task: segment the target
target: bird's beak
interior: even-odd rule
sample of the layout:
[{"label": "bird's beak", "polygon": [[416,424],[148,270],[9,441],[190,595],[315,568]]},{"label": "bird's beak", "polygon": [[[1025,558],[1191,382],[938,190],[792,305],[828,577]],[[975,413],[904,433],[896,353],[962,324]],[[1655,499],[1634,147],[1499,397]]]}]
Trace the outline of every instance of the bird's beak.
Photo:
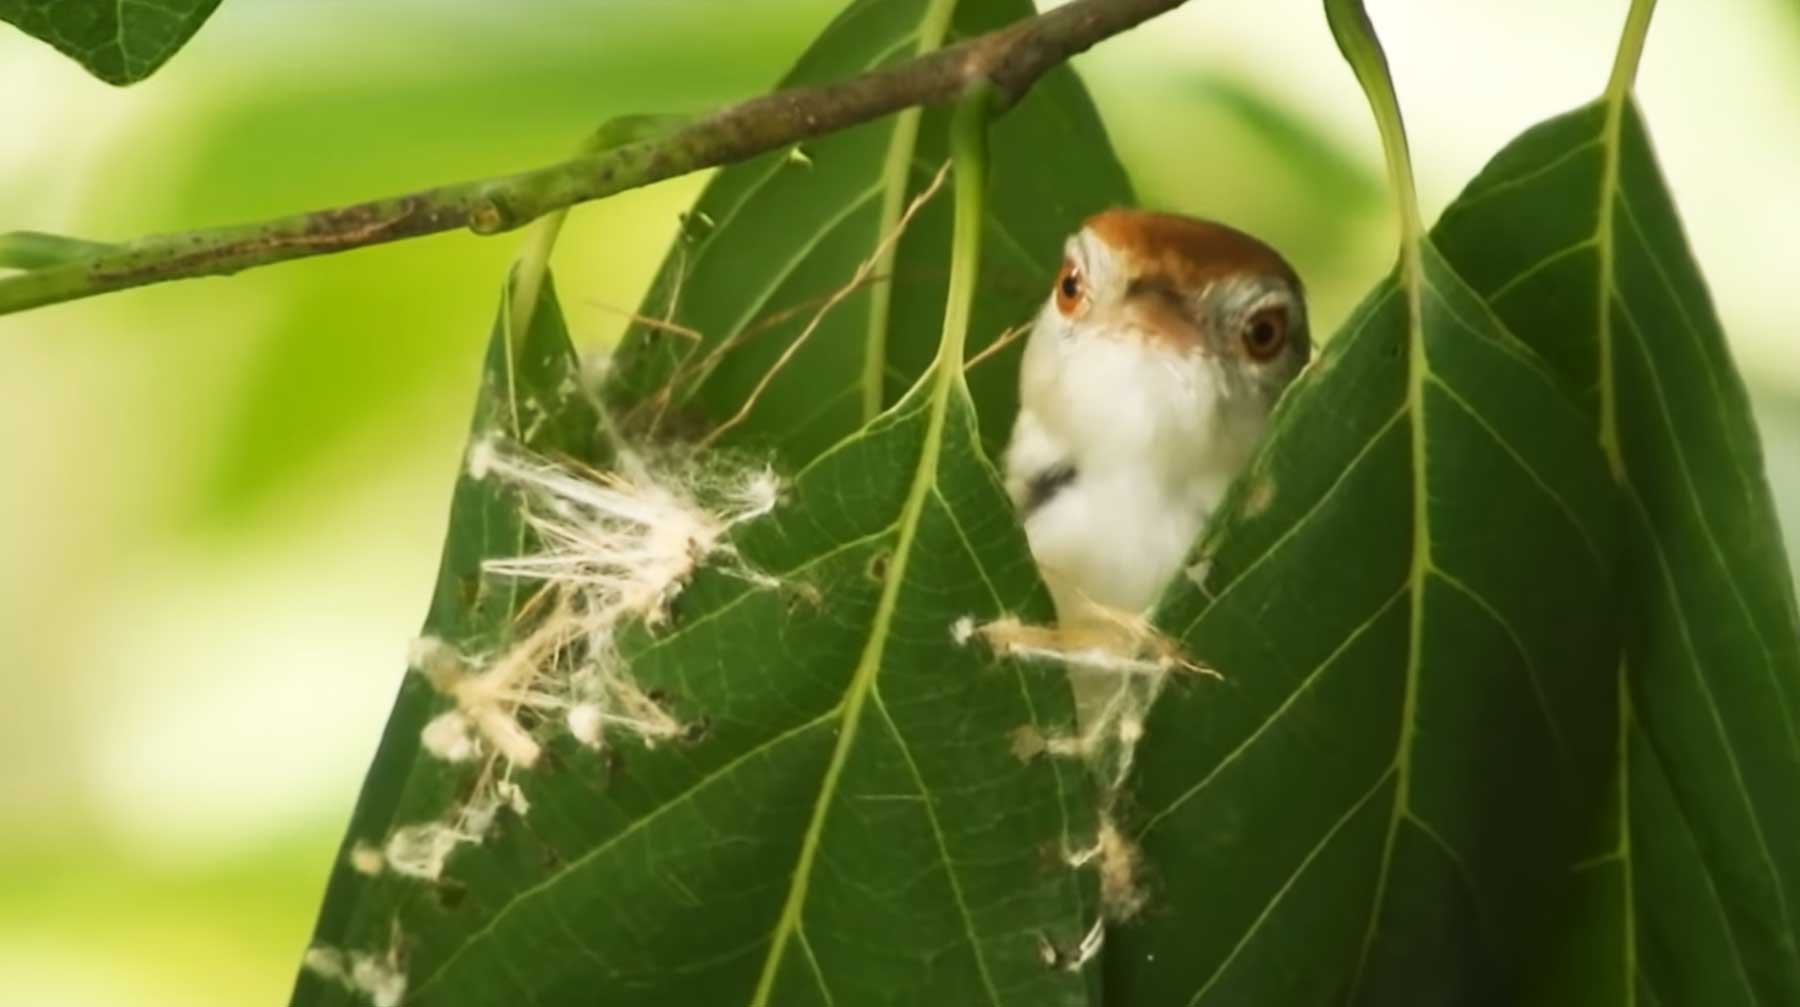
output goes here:
[{"label": "bird's beak", "polygon": [[1151,278],[1134,281],[1128,287],[1120,309],[1130,330],[1142,333],[1146,340],[1173,350],[1212,355],[1212,350],[1202,326],[1192,315],[1186,299],[1168,283]]}]

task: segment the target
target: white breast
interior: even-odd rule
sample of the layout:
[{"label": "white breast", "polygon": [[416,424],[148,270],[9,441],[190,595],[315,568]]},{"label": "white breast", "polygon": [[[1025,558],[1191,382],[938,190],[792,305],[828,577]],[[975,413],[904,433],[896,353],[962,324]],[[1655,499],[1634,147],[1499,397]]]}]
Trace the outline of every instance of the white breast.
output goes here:
[{"label": "white breast", "polygon": [[1046,574],[1063,617],[1079,609],[1080,599],[1127,611],[1142,611],[1155,602],[1203,527],[1216,495],[1197,485],[1184,498],[1154,491],[1133,474],[1114,471],[1092,474],[1084,473],[1031,515],[1025,526],[1033,553]]},{"label": "white breast", "polygon": [[1137,613],[1152,605],[1175,573],[1232,479],[1246,461],[1262,425],[1260,412],[1225,395],[1212,360],[1195,351],[1182,352],[1140,340],[1077,334],[1065,327],[1038,325],[1027,348],[1022,373],[1022,408],[1006,458],[1009,490],[1022,506],[1033,477],[1054,465],[1073,465],[1075,479],[1028,515],[1026,529],[1031,548],[1052,589],[1062,621],[1074,619],[1082,600]]}]

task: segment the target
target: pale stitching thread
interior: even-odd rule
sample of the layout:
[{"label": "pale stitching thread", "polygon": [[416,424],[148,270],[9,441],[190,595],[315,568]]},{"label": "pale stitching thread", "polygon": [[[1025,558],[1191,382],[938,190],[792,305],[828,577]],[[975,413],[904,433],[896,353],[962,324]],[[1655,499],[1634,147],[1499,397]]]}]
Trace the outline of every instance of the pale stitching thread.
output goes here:
[{"label": "pale stitching thread", "polygon": [[[515,774],[529,771],[542,755],[541,728],[528,727],[521,712],[542,723],[559,724],[579,743],[596,749],[621,732],[649,746],[682,735],[689,729],[631,679],[615,645],[616,633],[630,622],[653,627],[666,622],[672,602],[704,562],[760,585],[779,585],[741,560],[727,539],[731,528],[771,512],[781,487],[770,469],[648,461],[632,453],[621,454],[614,473],[555,465],[499,438],[475,443],[467,462],[470,477],[502,481],[522,493],[524,522],[540,543],[536,553],[484,562],[485,574],[538,582],[543,586],[518,615],[529,631],[495,654],[469,654],[435,637],[422,637],[410,648],[409,665],[455,705],[431,718],[420,731],[420,746],[428,756],[453,763],[481,761],[472,795],[443,819],[398,826],[380,846],[358,839],[345,855],[352,869],[364,875],[392,874],[435,884],[456,848],[481,842],[502,809],[524,817],[532,806]],[[303,963],[307,971],[367,998],[372,1007],[399,1007],[408,986],[397,928],[386,951],[348,951],[323,944],[309,949]]]},{"label": "pale stitching thread", "polygon": [[[1063,626],[1036,626],[1005,616],[980,625],[967,615],[951,625],[952,638],[962,645],[979,636],[997,654],[1060,665],[1072,676],[1114,684],[1103,703],[1072,736],[1039,736],[1039,749],[1054,755],[1083,758],[1095,764],[1112,791],[1121,786],[1130,769],[1135,749],[1142,736],[1144,718],[1171,672],[1185,671],[1218,678],[1218,673],[1183,656],[1175,645],[1137,615],[1090,605],[1082,620]],[[1015,732],[1015,749],[1030,751],[1034,746],[1027,732]]]},{"label": "pale stitching thread", "polygon": [[[725,570],[772,587],[774,580],[741,564],[725,539],[730,528],[769,513],[776,504],[780,486],[770,469],[704,471],[697,466],[656,466],[633,454],[621,454],[616,472],[578,471],[555,466],[490,441],[476,445],[469,462],[472,475],[497,477],[525,492],[525,521],[542,545],[534,555],[485,562],[486,573],[541,582],[552,595],[551,610],[536,630],[482,674],[453,690],[463,712],[512,702],[544,711],[561,712],[569,734],[590,747],[600,746],[607,731],[623,731],[651,744],[681,735],[685,727],[631,680],[616,652],[615,634],[632,621],[654,628],[667,620],[669,606],[703,561],[726,559]],[[511,732],[501,721],[497,735],[478,717],[480,732],[504,752]],[[508,751],[510,761],[530,768]]]},{"label": "pale stitching thread", "polygon": [[352,993],[367,997],[373,1007],[399,1007],[404,998],[408,982],[401,960],[401,941],[397,929],[389,947],[381,951],[355,950],[347,951],[327,945],[315,945],[308,949],[303,958],[303,968],[323,980],[335,983]]},{"label": "pale stitching thread", "polygon": [[540,543],[535,553],[484,562],[484,573],[543,584],[518,617],[530,630],[494,654],[467,654],[437,638],[423,637],[413,645],[409,664],[455,705],[429,720],[419,734],[423,752],[447,762],[481,762],[473,795],[446,819],[400,825],[379,848],[360,842],[351,849],[352,867],[366,874],[384,871],[429,882],[439,879],[449,858],[462,845],[479,843],[502,808],[523,817],[531,805],[515,775],[535,767],[542,753],[541,723],[556,724],[585,747],[600,748],[616,735],[632,736],[648,746],[683,736],[690,729],[632,679],[616,648],[616,635],[626,624],[659,625],[668,619],[669,606],[703,562],[759,584],[777,584],[738,559],[726,536],[733,527],[770,513],[778,500],[780,485],[770,470],[647,460],[627,452],[612,473],[552,464],[498,438],[476,442],[467,461],[472,478],[498,480],[522,493],[524,522]]},{"label": "pale stitching thread", "polygon": [[1140,616],[1090,604],[1081,619],[1066,626],[1033,626],[1008,616],[979,624],[972,615],[958,618],[950,625],[951,638],[961,646],[979,638],[998,654],[1060,665],[1072,676],[1091,676],[1115,684],[1102,705],[1089,713],[1074,735],[1046,735],[1033,725],[1022,725],[1009,736],[1013,753],[1023,761],[1042,755],[1077,759],[1094,767],[1103,781],[1103,798],[1094,842],[1086,848],[1064,852],[1064,861],[1071,869],[1096,871],[1100,881],[1102,913],[1075,947],[1066,948],[1040,936],[1040,955],[1048,967],[1077,971],[1100,954],[1106,923],[1131,919],[1147,904],[1140,853],[1114,822],[1113,805],[1131,770],[1137,745],[1143,737],[1145,716],[1172,672],[1185,671],[1217,677],[1217,672],[1191,661]]},{"label": "pale stitching thread", "polygon": [[[875,269],[888,250],[896,244],[916,214],[941,188],[949,172],[950,162],[946,160],[928,185],[910,201],[891,230],[882,237],[869,257],[857,266],[849,282],[828,297],[804,328],[769,367],[737,412],[709,432],[699,443],[704,448],[746,418],[775,378],[809,340],[832,309],[845,298],[871,281]],[[712,356],[722,355],[734,345],[732,338],[721,343]]]},{"label": "pale stitching thread", "polygon": [[[380,848],[359,840],[348,855],[352,868],[367,875],[387,871],[435,883],[457,847],[481,842],[501,807],[523,816],[531,806],[512,773],[531,769],[542,755],[541,743],[518,714],[561,714],[562,727],[579,743],[595,749],[620,731],[651,746],[689,730],[628,676],[615,648],[615,633],[631,620],[653,628],[667,620],[669,606],[704,560],[726,560],[719,569],[767,587],[779,581],[742,563],[725,539],[730,528],[771,512],[781,488],[770,469],[704,471],[699,465],[652,464],[634,453],[622,452],[615,473],[556,466],[495,437],[476,442],[467,459],[468,474],[475,479],[497,478],[523,492],[526,524],[542,544],[538,553],[483,563],[484,574],[541,582],[544,587],[519,616],[534,626],[523,638],[495,655],[466,654],[434,637],[417,640],[409,664],[456,704],[428,721],[420,735],[422,750],[444,762],[482,762],[473,795],[446,820],[401,825]],[[347,959],[328,947],[309,959],[384,1007],[405,995],[402,971],[379,972],[380,960],[368,955]],[[891,245],[945,179],[942,169],[929,187],[914,198],[875,253]],[[846,286],[826,299],[798,341],[804,341],[831,306],[874,279],[866,262]]]}]

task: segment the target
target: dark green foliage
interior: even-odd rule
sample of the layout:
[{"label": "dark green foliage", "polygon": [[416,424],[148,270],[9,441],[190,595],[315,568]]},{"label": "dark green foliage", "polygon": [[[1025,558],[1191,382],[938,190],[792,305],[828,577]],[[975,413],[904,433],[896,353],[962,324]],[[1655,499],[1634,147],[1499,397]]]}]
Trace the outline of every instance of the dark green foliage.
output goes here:
[{"label": "dark green foliage", "polygon": [[[1800,1002],[1793,914],[1800,906],[1800,642],[1791,587],[1744,393],[1624,80],[1595,105],[1533,128],[1497,155],[1428,235],[1410,227],[1401,258],[1282,402],[1263,447],[1153,617],[1162,631],[1223,678],[1176,677],[1153,709],[1114,820],[1139,848],[1147,908],[1109,930],[1105,955],[1082,973],[1058,968],[1097,914],[1093,872],[1069,867],[1108,800],[1074,764],[1013,754],[1015,730],[1068,731],[1070,698],[1058,670],[1000,661],[953,630],[960,620],[1051,615],[1024,542],[989,462],[1010,421],[1017,356],[1002,353],[962,378],[937,350],[950,272],[951,199],[927,203],[875,276],[836,305],[722,441],[741,457],[773,457],[786,478],[779,507],[732,533],[733,560],[701,568],[666,626],[630,629],[620,643],[633,679],[699,731],[655,746],[625,737],[598,753],[546,728],[547,757],[518,781],[532,808],[455,850],[438,882],[337,870],[316,935],[322,945],[391,955],[415,1004],[1359,1004],[1784,1004]],[[946,158],[946,112],[883,121],[722,171],[702,196],[642,313],[697,332],[697,340],[641,324],[629,336],[605,393],[632,436],[707,431],[737,413],[829,296],[847,283]],[[1028,317],[1080,217],[1129,195],[1078,82],[1060,72],[998,123],[970,353]],[[607,449],[547,286],[522,351],[498,328],[474,432],[524,436],[538,452],[603,465]],[[466,478],[458,486],[443,578],[426,630],[472,650],[504,646],[521,599],[477,568],[528,548],[511,498]],[[1021,1],[862,0],[826,30],[789,82],[834,79],[1026,14]],[[435,818],[468,794],[473,771],[420,756],[419,729],[449,702],[409,675],[345,843],[380,844],[396,825]],[[368,1000],[307,973],[297,1006]]]},{"label": "dark green foliage", "polygon": [[219,5],[220,0],[0,0],[0,19],[52,45],[104,81],[119,86],[147,78],[183,47]]}]

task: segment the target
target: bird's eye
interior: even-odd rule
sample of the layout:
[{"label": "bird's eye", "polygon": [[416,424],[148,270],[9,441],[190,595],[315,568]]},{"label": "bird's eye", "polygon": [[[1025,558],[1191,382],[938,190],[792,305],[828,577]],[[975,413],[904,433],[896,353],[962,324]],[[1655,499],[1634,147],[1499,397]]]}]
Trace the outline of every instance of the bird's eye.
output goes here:
[{"label": "bird's eye", "polygon": [[1260,362],[1272,359],[1284,349],[1287,341],[1287,319],[1284,309],[1277,307],[1270,307],[1258,311],[1251,315],[1243,328],[1242,341],[1246,352],[1253,359]]},{"label": "bird's eye", "polygon": [[1085,292],[1085,286],[1077,266],[1071,261],[1065,260],[1057,279],[1054,294],[1056,305],[1059,311],[1066,316],[1073,315],[1082,302]]}]

